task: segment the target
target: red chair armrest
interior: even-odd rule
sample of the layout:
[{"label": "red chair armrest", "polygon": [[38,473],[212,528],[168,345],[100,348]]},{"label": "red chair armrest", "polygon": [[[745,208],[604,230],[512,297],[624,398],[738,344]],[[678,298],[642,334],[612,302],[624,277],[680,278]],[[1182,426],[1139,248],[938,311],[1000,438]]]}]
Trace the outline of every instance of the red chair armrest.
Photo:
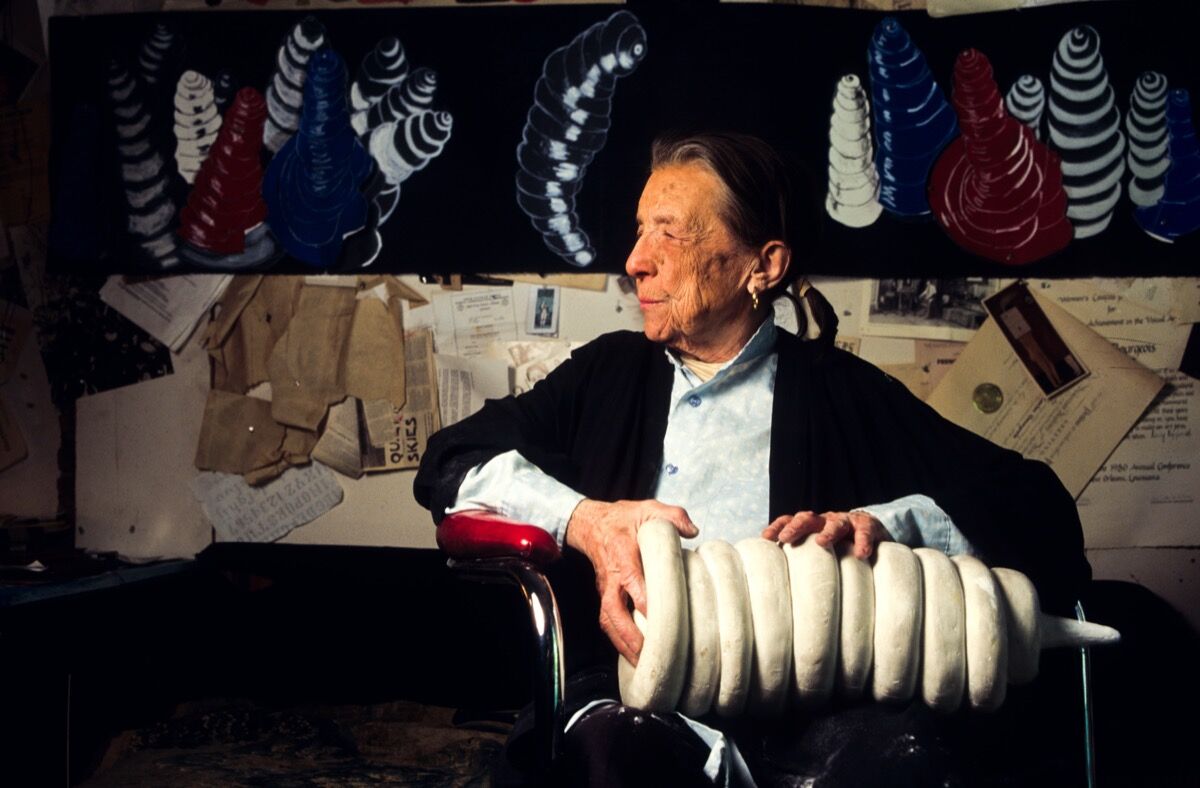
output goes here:
[{"label": "red chair armrest", "polygon": [[452,559],[463,560],[504,557],[518,557],[543,566],[561,557],[560,549],[550,533],[539,527],[519,522],[485,511],[466,511],[448,515],[438,524],[436,538],[440,549]]}]

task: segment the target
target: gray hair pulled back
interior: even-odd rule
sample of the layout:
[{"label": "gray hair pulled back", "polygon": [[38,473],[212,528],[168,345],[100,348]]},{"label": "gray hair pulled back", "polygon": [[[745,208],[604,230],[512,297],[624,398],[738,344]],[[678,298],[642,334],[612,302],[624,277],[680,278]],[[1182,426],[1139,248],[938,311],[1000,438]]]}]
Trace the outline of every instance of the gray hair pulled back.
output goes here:
[{"label": "gray hair pulled back", "polygon": [[[725,194],[717,211],[739,241],[750,247],[759,247],[772,239],[781,241],[791,250],[792,260],[784,280],[766,295],[771,299],[787,293],[787,289],[802,273],[802,250],[813,248],[817,243],[820,226],[820,205],[806,170],[758,137],[741,132],[670,133],[659,136],[652,144],[651,168],[698,163],[713,173],[723,184]],[[804,294],[824,340],[831,344],[837,325],[836,314],[820,294],[810,287]]]},{"label": "gray hair pulled back", "polygon": [[710,170],[724,185],[726,193],[718,212],[737,239],[748,246],[757,247],[771,240],[780,240],[792,250],[793,260],[784,287],[800,274],[799,258],[801,250],[815,242],[816,229],[811,197],[806,193],[804,174],[768,143],[751,135],[727,132],[702,132],[685,134],[673,133],[660,136],[652,143],[651,168],[698,163]]}]

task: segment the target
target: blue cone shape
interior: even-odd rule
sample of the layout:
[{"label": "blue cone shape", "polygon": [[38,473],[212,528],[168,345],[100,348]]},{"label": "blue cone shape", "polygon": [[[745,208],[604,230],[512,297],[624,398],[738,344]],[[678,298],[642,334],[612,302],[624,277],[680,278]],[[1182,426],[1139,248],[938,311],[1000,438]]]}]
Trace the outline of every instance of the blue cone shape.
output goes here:
[{"label": "blue cone shape", "polygon": [[897,20],[890,16],[884,18],[875,29],[867,52],[871,84],[873,125],[876,138],[875,160],[881,183],[880,201],[888,211],[903,216],[918,216],[930,213],[927,195],[927,182],[929,171],[940,152],[958,133],[956,114],[931,74],[923,55]]},{"label": "blue cone shape", "polygon": [[288,254],[313,266],[326,268],[337,262],[344,237],[366,226],[368,201],[360,189],[370,173],[371,159],[350,125],[347,101],[347,77],[344,62],[336,52],[327,48],[316,52],[309,61],[298,131],[283,146],[269,164],[263,181],[263,195],[268,207],[267,223]]},{"label": "blue cone shape", "polygon": [[1170,91],[1166,113],[1170,166],[1166,172],[1163,197],[1156,205],[1134,211],[1136,221],[1149,235],[1169,243],[1200,228],[1200,151],[1192,118],[1192,110],[1188,91],[1183,88]]}]

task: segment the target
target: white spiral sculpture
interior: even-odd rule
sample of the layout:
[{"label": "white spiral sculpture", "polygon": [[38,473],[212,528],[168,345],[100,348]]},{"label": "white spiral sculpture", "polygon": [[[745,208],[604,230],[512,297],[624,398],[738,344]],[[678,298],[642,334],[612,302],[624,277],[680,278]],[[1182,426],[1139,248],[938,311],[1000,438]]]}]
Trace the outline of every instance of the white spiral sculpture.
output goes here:
[{"label": "white spiral sculpture", "polygon": [[1168,85],[1166,76],[1154,71],[1146,71],[1139,76],[1130,98],[1130,105],[1125,124],[1129,140],[1127,162],[1133,177],[1128,185],[1131,202],[1140,207],[1154,206],[1164,195],[1165,175],[1170,165],[1166,116]]},{"label": "white spiral sculpture", "polygon": [[694,718],[712,711],[721,716],[770,716],[782,713],[789,699],[805,707],[827,702],[835,692],[852,699],[868,691],[878,701],[906,702],[917,696],[935,710],[950,713],[966,702],[974,709],[992,711],[1004,702],[1007,684],[1026,684],[1036,676],[1041,648],[1111,644],[1121,637],[1113,628],[1043,614],[1033,584],[1015,569],[990,569],[971,555],[949,557],[935,550],[883,542],[870,563],[817,545],[814,539],[783,547],[764,539],[748,538],[735,546],[719,541],[706,542],[695,551],[682,549],[676,529],[663,519],[642,524],[637,534],[645,576],[647,614],[633,616],[645,638],[637,667],[621,657],[618,667],[622,703],[658,713],[677,709]]},{"label": "white spiral sculpture", "polygon": [[1044,85],[1038,77],[1030,74],[1023,74],[1011,86],[1005,98],[1005,106],[1010,115],[1026,125],[1033,131],[1036,138],[1042,139],[1041,122],[1046,102]]},{"label": "white spiral sculpture", "polygon": [[870,120],[870,105],[859,77],[848,73],[839,80],[833,102],[833,111],[830,119],[828,183],[826,210],[830,217],[844,225],[855,228],[868,226],[878,218],[884,208],[879,201],[880,181],[875,167]]},{"label": "white spiral sculpture", "polygon": [[215,100],[213,85],[209,79],[199,72],[188,70],[183,73],[177,84],[174,100],[174,132],[176,140],[175,157],[180,174],[189,184],[193,183],[202,164],[215,141],[222,122]]},{"label": "white spiral sculpture", "polygon": [[1052,60],[1048,105],[1048,128],[1051,147],[1060,155],[1064,187],[1068,196],[1067,216],[1073,222],[1075,239],[1091,237],[1107,228],[1122,191],[1122,178],[1125,168],[1125,137],[1121,130],[1120,115],[1100,50],[1100,37],[1093,27],[1081,24],[1062,37]]}]

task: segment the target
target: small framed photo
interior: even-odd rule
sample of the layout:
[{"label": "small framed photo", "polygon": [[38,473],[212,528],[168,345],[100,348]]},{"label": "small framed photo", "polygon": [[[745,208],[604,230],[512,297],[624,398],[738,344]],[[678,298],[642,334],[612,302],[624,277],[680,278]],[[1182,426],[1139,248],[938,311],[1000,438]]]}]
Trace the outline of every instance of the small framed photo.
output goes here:
[{"label": "small framed photo", "polygon": [[1027,371],[1048,399],[1057,395],[1088,375],[1088,371],[1062,338],[1024,283],[1019,281],[1007,287],[982,302]]},{"label": "small framed photo", "polygon": [[534,286],[528,300],[526,325],[525,329],[527,334],[549,336],[557,336],[558,330],[561,288],[557,286]]}]

